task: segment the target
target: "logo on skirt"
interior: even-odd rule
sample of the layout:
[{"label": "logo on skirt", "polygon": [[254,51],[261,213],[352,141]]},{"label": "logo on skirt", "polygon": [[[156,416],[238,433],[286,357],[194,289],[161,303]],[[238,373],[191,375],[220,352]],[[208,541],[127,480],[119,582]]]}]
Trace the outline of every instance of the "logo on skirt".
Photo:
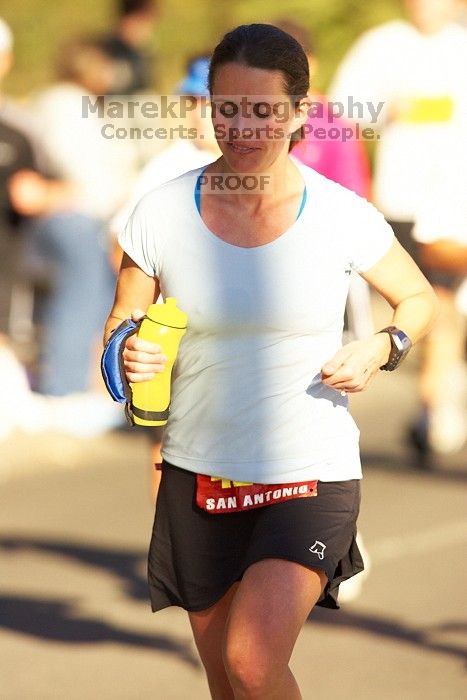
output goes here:
[{"label": "logo on skirt", "polygon": [[310,553],[317,554],[320,560],[324,560],[324,550],[326,549],[326,545],[320,541],[316,540],[315,539],[315,543],[309,548]]}]

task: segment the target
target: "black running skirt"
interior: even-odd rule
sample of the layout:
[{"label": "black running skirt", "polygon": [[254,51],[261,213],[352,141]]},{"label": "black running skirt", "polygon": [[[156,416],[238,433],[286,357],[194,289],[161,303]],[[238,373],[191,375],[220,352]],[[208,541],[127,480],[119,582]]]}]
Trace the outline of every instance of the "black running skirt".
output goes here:
[{"label": "black running skirt", "polygon": [[215,604],[252,564],[266,558],[279,558],[299,563],[306,567],[325,570],[328,582],[317,604],[329,608],[340,608],[337,600],[340,583],[363,570],[363,561],[356,542],[356,524],[360,503],[360,483],[358,479],[333,482],[318,482],[318,496],[295,499],[241,512],[210,515],[196,505],[196,474],[174,466],[164,461],[148,558],[148,578],[152,611],[156,612],[169,606],[179,606],[190,612],[201,611]]}]

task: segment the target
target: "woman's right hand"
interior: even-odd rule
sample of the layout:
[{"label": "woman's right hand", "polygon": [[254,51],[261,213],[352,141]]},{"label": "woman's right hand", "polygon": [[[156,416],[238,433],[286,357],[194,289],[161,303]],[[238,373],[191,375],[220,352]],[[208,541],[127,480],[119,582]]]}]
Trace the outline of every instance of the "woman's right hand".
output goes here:
[{"label": "woman's right hand", "polygon": [[[127,380],[132,383],[147,381],[153,379],[156,373],[163,372],[167,358],[162,353],[162,348],[158,345],[142,339],[139,339],[136,333],[127,338],[122,356]],[[138,309],[132,313],[132,321],[138,321],[146,314],[142,311]]]}]

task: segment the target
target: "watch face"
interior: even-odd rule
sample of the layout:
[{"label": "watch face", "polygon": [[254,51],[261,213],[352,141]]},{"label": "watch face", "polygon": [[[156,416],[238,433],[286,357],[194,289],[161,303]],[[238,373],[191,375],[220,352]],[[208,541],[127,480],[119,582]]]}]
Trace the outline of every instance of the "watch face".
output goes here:
[{"label": "watch face", "polygon": [[409,338],[402,331],[398,331],[392,335],[395,344],[397,348],[400,352],[408,351],[411,346],[411,342]]},{"label": "watch face", "polygon": [[404,344],[403,339],[400,335],[399,333],[393,333],[392,336],[394,343],[396,347],[399,352],[403,352],[404,348]]},{"label": "watch face", "polygon": [[402,340],[399,336],[398,333],[392,333],[391,336],[393,343],[395,347],[399,353],[403,351],[403,345]]}]

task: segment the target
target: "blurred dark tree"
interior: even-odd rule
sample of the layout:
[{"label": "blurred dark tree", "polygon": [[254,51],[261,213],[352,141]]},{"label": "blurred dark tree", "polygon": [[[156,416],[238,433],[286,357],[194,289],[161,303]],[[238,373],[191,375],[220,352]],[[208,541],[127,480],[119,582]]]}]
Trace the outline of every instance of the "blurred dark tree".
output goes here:
[{"label": "blurred dark tree", "polygon": [[[401,0],[379,0],[375,2],[363,2],[356,0],[260,0],[158,0],[163,13],[154,33],[153,50],[157,56],[160,84],[153,86],[155,90],[169,91],[182,74],[187,58],[199,52],[210,50],[227,30],[241,23],[258,22],[272,22],[278,18],[290,18],[304,24],[313,35],[320,59],[320,69],[315,83],[318,89],[325,89],[341,57],[356,37],[367,28],[401,15]],[[0,15],[8,21],[15,33],[15,66],[6,84],[6,91],[21,96],[40,88],[53,79],[53,61],[58,46],[70,36],[107,31],[112,21],[114,4],[112,0],[0,0]]]}]

